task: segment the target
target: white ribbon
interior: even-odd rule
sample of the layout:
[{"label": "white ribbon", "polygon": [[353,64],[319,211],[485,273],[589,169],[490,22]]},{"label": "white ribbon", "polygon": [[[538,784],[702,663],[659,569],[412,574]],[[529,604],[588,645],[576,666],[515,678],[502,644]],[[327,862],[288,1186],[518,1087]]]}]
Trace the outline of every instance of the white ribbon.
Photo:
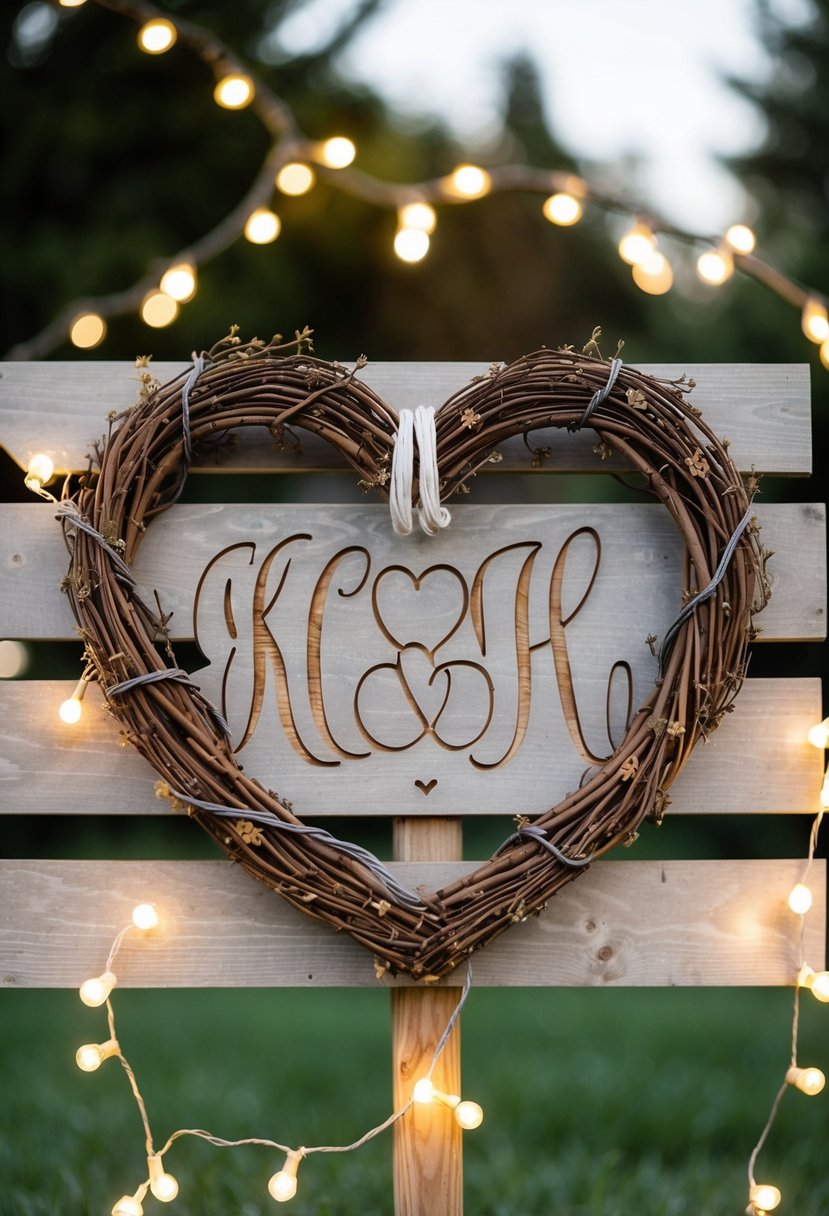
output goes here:
[{"label": "white ribbon", "polygon": [[400,411],[392,461],[389,502],[393,528],[397,535],[409,535],[412,530],[412,494],[415,439],[419,455],[419,490],[420,502],[418,513],[420,527],[426,534],[433,535],[440,529],[447,527],[451,520],[450,512],[441,506],[439,476],[437,462],[435,412],[433,407],[418,406],[415,412],[404,408]]}]

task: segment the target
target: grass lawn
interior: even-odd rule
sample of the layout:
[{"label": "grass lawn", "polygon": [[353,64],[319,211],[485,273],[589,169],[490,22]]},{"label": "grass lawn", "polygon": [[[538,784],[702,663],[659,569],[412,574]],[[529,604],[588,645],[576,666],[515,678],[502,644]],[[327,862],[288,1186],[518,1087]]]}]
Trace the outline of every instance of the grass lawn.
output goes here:
[{"label": "grass lawn", "polygon": [[[742,1216],[746,1200],[745,1166],[787,1062],[792,993],[785,990],[481,990],[471,993],[463,1021],[464,1093],[484,1105],[485,1123],[464,1139],[466,1212],[475,1216],[698,1216]],[[377,991],[213,991],[115,992],[121,1046],[136,1069],[158,1144],[178,1127],[201,1127],[227,1138],[264,1136],[292,1144],[348,1143],[389,1113],[388,999]],[[86,1075],[73,1064],[77,1045],[106,1038],[105,1012],[83,1008],[74,992],[12,991],[0,993],[2,1120],[0,1212],[4,1216],[108,1216],[114,1201],[146,1177],[141,1126],[125,1076],[115,1060]],[[277,1211],[265,1188],[282,1157],[262,1148],[220,1150],[191,1138],[176,1144],[165,1161],[180,1182],[180,1197],[166,1210],[150,1197],[144,1211],[182,1216],[262,1216]],[[812,1098],[789,1092],[758,1169],[758,1179],[776,1182],[784,1192],[780,1216],[818,1216],[829,1210],[829,1093]],[[315,1157],[301,1165],[298,1194],[285,1210],[297,1216],[366,1216],[393,1212],[388,1132],[355,1154]],[[829,1009],[807,996],[803,1002],[800,1061],[829,1069]]]}]

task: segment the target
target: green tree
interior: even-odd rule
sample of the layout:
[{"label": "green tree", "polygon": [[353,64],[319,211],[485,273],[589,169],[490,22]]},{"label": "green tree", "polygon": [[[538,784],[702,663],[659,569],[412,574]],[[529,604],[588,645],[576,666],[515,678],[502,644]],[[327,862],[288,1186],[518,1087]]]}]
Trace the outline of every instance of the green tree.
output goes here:
[{"label": "green tree", "polygon": [[[768,0],[757,0],[758,17],[772,68],[766,80],[758,82],[732,78],[731,85],[759,111],[765,125],[758,147],[727,162],[758,204],[757,227],[760,247],[784,272],[829,296],[829,0],[810,0],[810,13],[795,25],[777,15]],[[786,306],[766,294],[740,291],[740,333],[748,352],[757,357],[801,362],[811,359],[813,388],[815,473],[826,497],[826,453],[829,448],[829,372],[821,365],[817,347],[805,341]]]},{"label": "green tree", "polygon": [[773,67],[766,81],[731,79],[731,86],[761,113],[765,129],[759,147],[727,162],[759,204],[761,215],[759,226],[761,238],[781,256],[789,273],[825,289],[829,281],[829,3],[825,0],[810,0],[811,14],[796,26],[781,20],[767,0],[758,0],[757,6],[763,38]]}]

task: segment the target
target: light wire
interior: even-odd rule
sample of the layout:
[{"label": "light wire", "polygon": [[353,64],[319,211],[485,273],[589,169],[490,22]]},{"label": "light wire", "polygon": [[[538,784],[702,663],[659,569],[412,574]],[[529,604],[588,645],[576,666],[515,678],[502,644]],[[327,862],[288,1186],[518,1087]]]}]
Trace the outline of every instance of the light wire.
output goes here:
[{"label": "light wire", "polygon": [[[169,1136],[160,1150],[156,1153],[146,1105],[133,1070],[120,1048],[113,1005],[109,996],[106,1003],[109,1038],[119,1044],[116,1055],[126,1074],[141,1117],[144,1130],[147,1155],[163,1157],[177,1140],[187,1136],[203,1139],[215,1147],[227,1148],[251,1145],[266,1147],[302,1158],[315,1154],[345,1153],[357,1150],[397,1122],[412,1109],[414,1102],[412,1097],[375,1127],[371,1128],[356,1140],[346,1145],[325,1145],[295,1148],[268,1138],[248,1138],[228,1140],[203,1129],[193,1128],[178,1129]],[[430,1079],[440,1057],[457,1023],[471,990],[472,980],[472,963],[467,961],[465,979],[460,996],[434,1049],[426,1077]],[[108,955],[105,970],[110,971],[126,935],[136,927],[132,921],[119,931],[114,939]],[[145,1190],[150,1185],[148,1181],[140,1186]]]}]

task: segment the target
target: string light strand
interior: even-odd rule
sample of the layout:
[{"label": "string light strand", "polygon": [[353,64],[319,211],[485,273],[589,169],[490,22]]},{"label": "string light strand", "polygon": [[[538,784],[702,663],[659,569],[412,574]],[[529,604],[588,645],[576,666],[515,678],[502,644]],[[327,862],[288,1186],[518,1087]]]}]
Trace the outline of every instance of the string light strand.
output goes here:
[{"label": "string light strand", "polygon": [[[171,1134],[160,1149],[156,1151],[145,1101],[139,1087],[135,1073],[120,1047],[114,1009],[109,993],[118,981],[111,969],[127,934],[136,929],[146,932],[158,927],[159,919],[154,904],[140,904],[134,908],[131,922],[117,932],[109,951],[103,975],[81,985],[81,993],[88,984],[99,984],[104,978],[109,986],[105,999],[94,1003],[106,1005],[109,1040],[104,1044],[87,1044],[76,1052],[77,1063],[83,1071],[95,1071],[106,1058],[116,1057],[122,1065],[138,1108],[144,1132],[149,1176],[132,1195],[124,1195],[113,1207],[111,1216],[143,1216],[142,1202],[148,1190],[164,1203],[176,1197],[179,1188],[176,1179],[164,1169],[163,1159],[176,1141],[185,1137],[197,1137],[219,1148],[261,1146],[286,1154],[285,1165],[270,1180],[268,1188],[273,1198],[280,1202],[292,1198],[296,1191],[296,1174],[301,1159],[316,1154],[330,1154],[356,1151],[391,1127],[408,1113],[416,1104],[414,1093],[385,1119],[349,1144],[292,1147],[272,1139],[257,1137],[229,1140],[201,1128],[181,1128]],[[466,978],[458,1001],[434,1049],[428,1070],[421,1082],[431,1086],[431,1077],[471,991],[472,975],[471,963],[467,962]],[[462,1127],[473,1128],[480,1124],[483,1114],[477,1103],[465,1102],[450,1096],[449,1102],[456,1110],[456,1118]],[[468,1108],[474,1113],[465,1122],[461,1108]],[[434,1089],[435,1101],[448,1098]]]},{"label": "string light strand", "polygon": [[[758,1184],[754,1172],[759,1154],[765,1145],[776,1120],[785,1094],[793,1086],[808,1094],[818,1094],[825,1086],[825,1077],[819,1069],[803,1069],[798,1066],[798,1042],[800,1022],[800,999],[801,977],[805,969],[809,970],[805,957],[805,941],[806,915],[812,904],[811,896],[806,883],[814,858],[825,808],[822,803],[810,828],[808,851],[801,877],[789,898],[789,905],[800,918],[798,977],[794,985],[790,1060],[783,1080],[773,1100],[767,1120],[750,1155],[747,1168],[749,1195],[749,1202],[746,1211],[749,1216],[763,1216],[780,1202],[779,1188],[764,1183]],[[792,896],[798,891],[806,893],[809,897],[798,902],[793,903]]]},{"label": "string light strand", "polygon": [[528,192],[544,196],[543,212],[553,225],[570,226],[578,222],[587,204],[607,212],[635,216],[633,226],[620,243],[620,255],[631,264],[634,282],[647,293],[660,294],[674,282],[670,263],[656,247],[658,234],[702,250],[697,265],[702,281],[718,287],[737,269],[800,310],[804,335],[821,346],[821,360],[829,369],[829,318],[825,298],[756,256],[754,234],[743,224],[732,225],[722,237],[687,230],[620,195],[596,188],[569,172],[517,164],[487,169],[464,163],[447,176],[411,184],[388,182],[353,168],[354,144],[342,135],[320,142],[304,137],[289,106],[211,30],[140,0],[94,0],[98,4],[139,24],[141,34],[150,26],[159,32],[148,47],[139,35],[140,48],[154,55],[178,42],[198,56],[216,77],[216,101],[233,110],[249,104],[271,138],[271,145],[251,187],[232,211],[196,242],[167,259],[156,259],[133,286],[106,295],[78,299],[65,307],[38,333],[11,348],[4,358],[20,360],[44,358],[68,337],[83,349],[103,342],[107,319],[140,311],[150,325],[168,325],[178,314],[178,301],[164,286],[166,275],[185,266],[194,277],[182,300],[195,292],[195,272],[244,234],[255,243],[266,244],[277,237],[282,223],[268,205],[286,170],[291,169],[290,181],[298,181],[297,170],[304,172],[298,188],[285,179],[288,193],[306,193],[318,176],[333,187],[368,204],[394,212],[399,220],[393,247],[403,262],[417,263],[426,255],[436,220],[435,205],[463,205],[493,193]]}]

